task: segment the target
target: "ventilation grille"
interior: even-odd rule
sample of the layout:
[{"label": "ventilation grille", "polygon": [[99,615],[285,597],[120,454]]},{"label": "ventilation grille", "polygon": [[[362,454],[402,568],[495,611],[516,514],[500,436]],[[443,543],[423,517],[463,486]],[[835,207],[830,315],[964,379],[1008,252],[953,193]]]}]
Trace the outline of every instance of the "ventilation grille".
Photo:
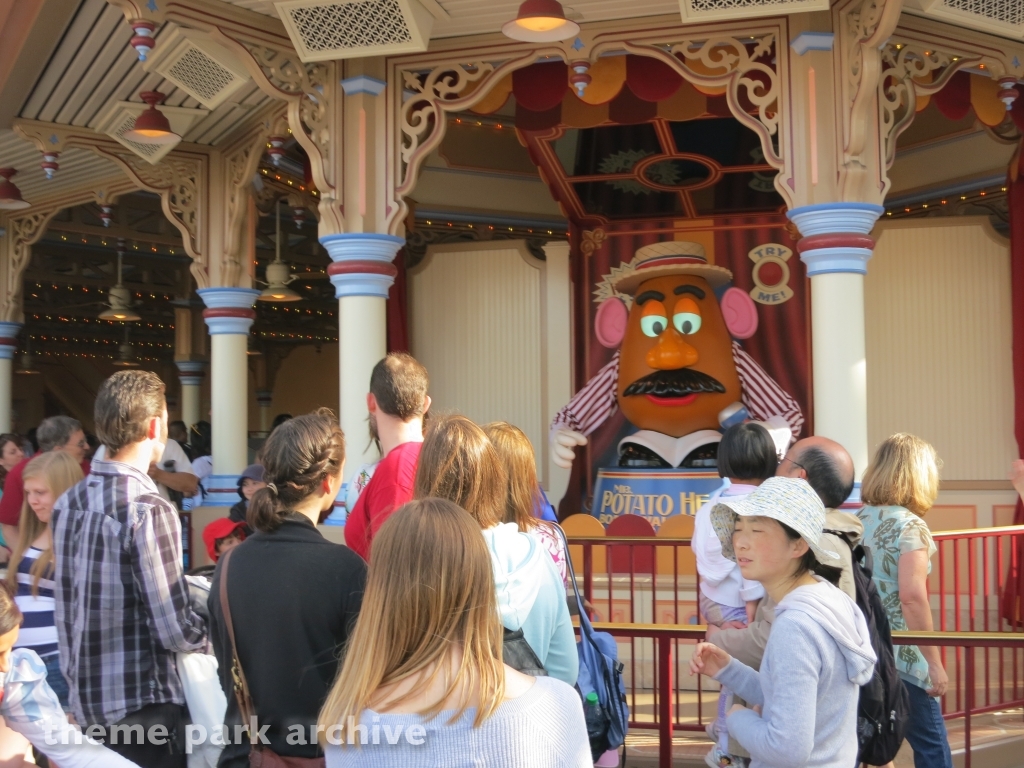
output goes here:
[{"label": "ventilation grille", "polygon": [[683,18],[689,20],[716,20],[742,18],[748,18],[786,13],[799,13],[829,9],[829,0],[680,0],[681,10]]},{"label": "ventilation grille", "polygon": [[197,48],[190,48],[175,64],[168,68],[168,74],[192,92],[205,103],[214,99],[234,81],[231,73]]},{"label": "ventilation grille", "polygon": [[154,49],[143,66],[150,71],[155,71],[211,109],[215,109],[248,82],[249,77],[243,66],[233,54],[204,33],[194,30],[175,27],[159,35]]},{"label": "ventilation grille", "polygon": [[944,5],[952,11],[979,16],[989,21],[1002,24],[1007,24],[1019,27],[1024,25],[1024,3],[1019,0],[945,0]]},{"label": "ventilation grille", "polygon": [[417,0],[336,0],[332,3],[321,0],[287,0],[275,4],[287,30],[301,58],[305,61],[312,61],[406,52],[426,50],[433,19]]},{"label": "ventilation grille", "polygon": [[1024,38],[1024,0],[905,0],[905,9],[910,12],[926,16],[963,27],[968,27],[1006,37]]}]

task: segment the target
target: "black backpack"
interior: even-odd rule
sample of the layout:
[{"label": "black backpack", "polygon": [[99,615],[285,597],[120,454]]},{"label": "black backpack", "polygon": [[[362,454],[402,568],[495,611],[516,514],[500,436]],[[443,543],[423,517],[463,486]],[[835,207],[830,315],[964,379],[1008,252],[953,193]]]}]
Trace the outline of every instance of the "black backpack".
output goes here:
[{"label": "black backpack", "polygon": [[[909,718],[909,697],[896,669],[890,625],[879,594],[872,578],[873,562],[869,548],[859,545],[852,548],[852,569],[856,590],[856,602],[865,617],[872,647],[878,657],[872,679],[860,687],[857,728],[859,748],[858,764],[884,765],[895,758],[904,740],[906,725]],[[847,536],[839,531],[825,531],[841,538],[849,544]]]}]

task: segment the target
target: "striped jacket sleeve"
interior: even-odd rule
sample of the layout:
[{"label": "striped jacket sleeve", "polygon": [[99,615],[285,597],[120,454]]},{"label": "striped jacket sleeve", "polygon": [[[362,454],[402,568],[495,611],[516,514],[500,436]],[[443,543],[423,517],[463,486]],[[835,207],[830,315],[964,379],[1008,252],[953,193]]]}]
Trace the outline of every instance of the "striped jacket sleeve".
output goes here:
[{"label": "striped jacket sleeve", "polygon": [[748,354],[734,341],[732,347],[734,359],[742,387],[741,401],[755,420],[764,420],[774,416],[781,416],[790,426],[794,440],[800,437],[805,420],[798,402],[790,395]]},{"label": "striped jacket sleeve", "polygon": [[566,428],[588,435],[592,433],[612,415],[617,408],[616,395],[620,352],[616,351],[611,361],[601,368],[597,374],[555,415],[550,428],[551,433],[560,428]]}]

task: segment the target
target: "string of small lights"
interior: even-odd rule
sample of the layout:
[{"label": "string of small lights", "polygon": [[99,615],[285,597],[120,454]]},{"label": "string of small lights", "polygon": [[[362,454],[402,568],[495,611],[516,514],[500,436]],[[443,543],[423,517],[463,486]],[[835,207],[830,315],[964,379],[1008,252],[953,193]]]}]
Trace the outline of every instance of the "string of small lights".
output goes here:
[{"label": "string of small lights", "polygon": [[[151,253],[164,253],[168,255],[174,255],[187,256],[182,247],[153,244],[140,240],[131,240],[126,243],[135,251],[147,251]],[[91,244],[101,246],[108,246],[112,247],[116,244],[109,238],[95,236],[91,237],[79,234],[71,235],[61,234],[59,237],[62,242],[79,242],[86,245]]]},{"label": "string of small lights", "polygon": [[886,217],[901,218],[917,215],[927,215],[937,208],[975,202],[990,202],[1001,199],[1007,191],[1006,185],[1001,187],[985,188],[965,193],[940,197],[910,205],[895,206],[886,211]]},{"label": "string of small lights", "polygon": [[260,173],[264,176],[279,181],[295,188],[303,192],[307,191],[313,196],[318,196],[318,191],[310,185],[308,188],[304,181],[289,177],[288,173],[282,173],[280,169],[265,167],[260,167]]},{"label": "string of small lights", "polygon": [[252,333],[253,336],[263,339],[271,339],[278,340],[282,339],[297,340],[313,341],[329,343],[333,343],[337,341],[337,336],[295,333],[275,332],[264,331]]},{"label": "string of small lights", "polygon": [[295,307],[290,307],[271,303],[267,303],[263,305],[258,305],[263,312],[272,314],[283,313],[293,315],[310,315],[323,316],[332,318],[335,316],[335,312],[328,310],[317,310]]},{"label": "string of small lights", "polygon": [[[59,351],[50,349],[52,350],[33,350],[32,354],[36,357],[49,357],[70,359],[79,358],[107,360],[114,360],[118,359],[118,355],[111,355],[94,353],[76,352],[75,353]],[[164,358],[153,356],[136,356],[132,359],[139,362],[162,362]]]},{"label": "string of small lights", "polygon": [[[67,343],[79,345],[93,345],[117,346],[123,343],[123,339],[84,338],[48,335],[49,334],[29,334],[28,339],[34,342]],[[164,343],[133,339],[132,342],[133,346],[143,346],[151,348],[173,349],[173,343]]]},{"label": "string of small lights", "polygon": [[[37,282],[34,285],[34,291],[48,290],[73,293],[105,295],[109,289],[102,287],[93,287],[82,285],[66,285],[50,284],[48,285]],[[171,301],[174,297],[170,294],[160,294],[135,291],[131,296],[141,299],[148,298],[152,300],[156,300]],[[39,298],[38,293],[30,292],[30,298]]]},{"label": "string of small lights", "polygon": [[[67,323],[79,323],[90,324],[99,328],[110,328],[115,327],[108,321],[86,316],[76,317],[69,317],[61,315],[31,314],[31,319],[38,321],[58,322]],[[140,321],[132,323],[133,328],[147,328],[155,330],[174,330],[174,324],[152,323],[145,323]]]},{"label": "string of small lights", "polygon": [[568,233],[551,229],[528,227],[487,224],[478,224],[463,222],[442,221],[433,219],[424,219],[417,222],[432,228],[442,230],[446,228],[476,232],[485,231],[499,231],[525,235],[543,235],[568,237]]}]

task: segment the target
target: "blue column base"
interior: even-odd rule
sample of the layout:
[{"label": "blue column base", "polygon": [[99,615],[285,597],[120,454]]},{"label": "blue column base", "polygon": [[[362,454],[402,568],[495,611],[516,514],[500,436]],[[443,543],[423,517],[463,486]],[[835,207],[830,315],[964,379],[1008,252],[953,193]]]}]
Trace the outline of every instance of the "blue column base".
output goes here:
[{"label": "blue column base", "polygon": [[207,492],[202,505],[206,506],[231,507],[240,500],[237,483],[240,475],[210,475],[204,483]]}]

